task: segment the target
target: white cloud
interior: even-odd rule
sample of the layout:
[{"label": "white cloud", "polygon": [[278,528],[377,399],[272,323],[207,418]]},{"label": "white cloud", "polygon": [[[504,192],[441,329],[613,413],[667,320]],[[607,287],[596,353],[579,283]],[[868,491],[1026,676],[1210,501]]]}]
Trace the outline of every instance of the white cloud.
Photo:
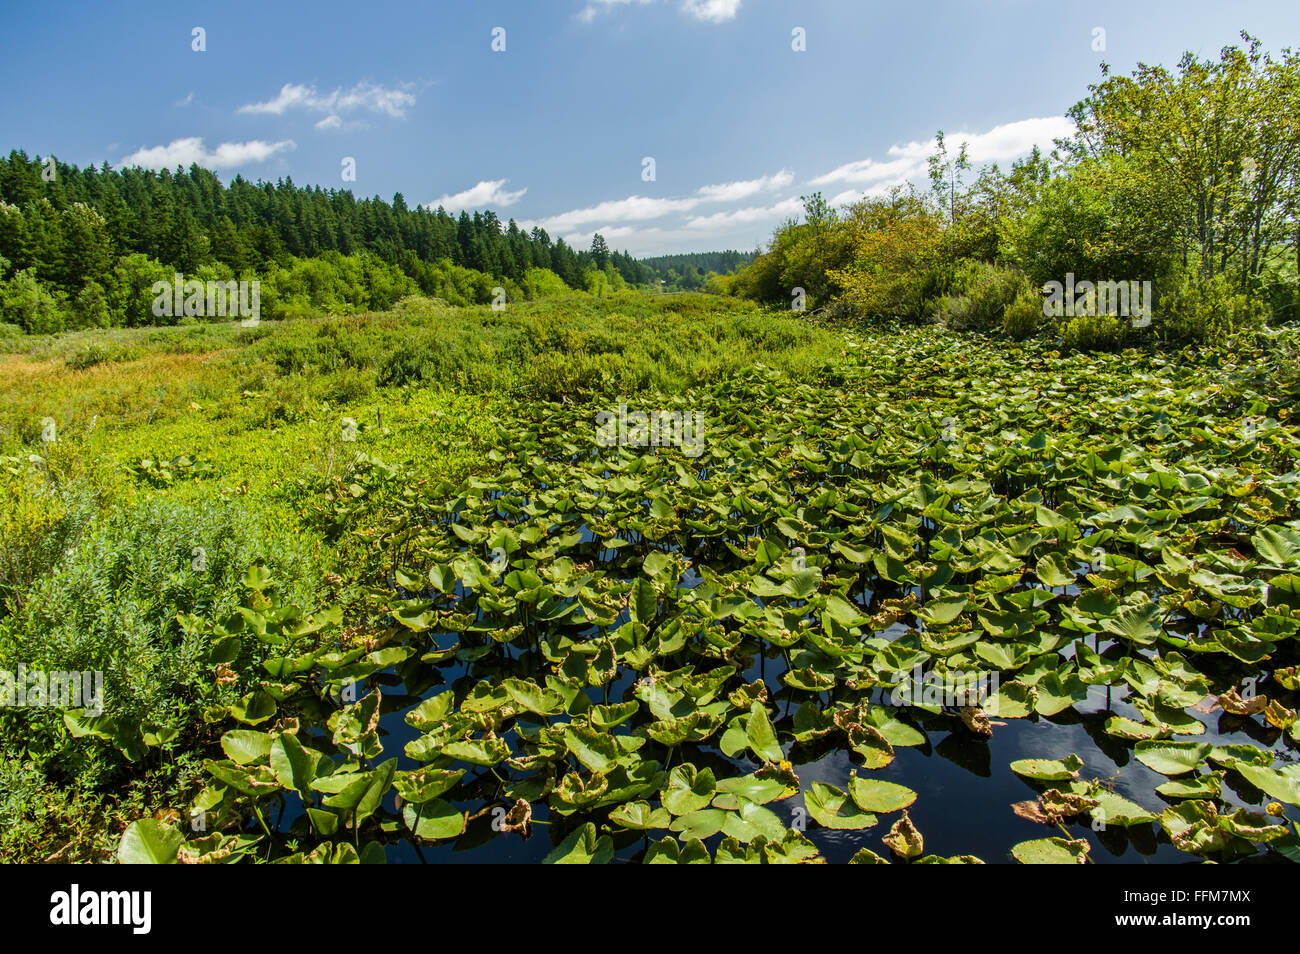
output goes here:
[{"label": "white cloud", "polygon": [[628,251],[633,255],[642,256],[687,251],[702,251],[714,249],[718,245],[710,232],[678,228],[670,229],[655,227],[615,226],[608,228],[600,228],[589,231],[566,233],[560,236],[567,244],[576,249],[589,248],[594,235],[598,232],[605,238],[610,247]]},{"label": "white cloud", "polygon": [[[274,99],[259,103],[248,104],[239,108],[239,113],[281,115],[292,109],[328,114],[327,121],[353,111],[366,111],[385,114],[393,118],[404,118],[406,109],[415,104],[415,96],[410,92],[411,84],[403,84],[397,88],[389,88],[366,81],[357,84],[350,89],[338,88],[322,95],[314,86],[289,83],[284,85]],[[322,127],[318,123],[318,128],[340,128],[334,125]]]},{"label": "white cloud", "polygon": [[[898,158],[887,161],[879,161],[871,159],[860,160],[843,165],[826,174],[810,180],[810,185],[824,185],[841,182],[850,183],[900,183],[907,180],[918,172],[927,169],[924,157],[918,160],[913,158]],[[890,147],[891,153],[899,147]]]},{"label": "white cloud", "polygon": [[[743,0],[679,0],[679,8],[688,15],[700,21],[718,23],[734,19]],[[577,15],[578,21],[590,23],[600,14],[616,8],[633,4],[646,5],[655,0],[590,0]]]},{"label": "white cloud", "polygon": [[699,20],[717,23],[732,19],[736,16],[742,0],[682,0],[681,6],[684,11]]},{"label": "white cloud", "polygon": [[799,198],[790,197],[770,206],[748,207],[722,212],[706,216],[695,216],[687,221],[686,227],[692,229],[716,230],[732,226],[749,224],[798,214],[804,206]]},{"label": "white cloud", "polygon": [[314,128],[320,131],[350,131],[368,128],[368,124],[360,120],[344,120],[337,114],[331,114],[314,124]]},{"label": "white cloud", "polygon": [[679,199],[643,197],[634,195],[620,200],[609,200],[590,207],[572,210],[529,223],[529,227],[539,225],[548,231],[561,232],[597,222],[606,223],[649,220],[672,213],[688,211],[704,200],[700,198],[683,198]]},{"label": "white cloud", "polygon": [[[1073,130],[1073,123],[1063,116],[1022,120],[997,126],[983,133],[959,133],[946,135],[945,144],[950,156],[955,156],[964,142],[967,146],[968,157],[974,166],[1013,159],[1028,153],[1036,145],[1046,150],[1052,148],[1053,139],[1068,136]],[[934,149],[934,141],[916,141],[889,147],[887,160],[865,159],[845,164],[811,180],[810,185],[845,183],[868,186],[862,193],[852,190],[836,197],[832,204],[841,204],[840,198],[852,195],[858,198],[865,194],[880,194],[895,185],[922,178],[927,174],[927,159]]]},{"label": "white cloud", "polygon": [[598,14],[609,10],[617,6],[627,5],[635,2],[641,5],[646,5],[654,0],[592,0],[578,13],[578,19],[583,22],[591,22]]},{"label": "white cloud", "polygon": [[194,98],[194,93],[191,91],[184,99],[177,101],[175,105],[178,107],[185,107],[191,104]]},{"label": "white cloud", "polygon": [[495,206],[510,206],[519,200],[526,192],[526,188],[515,191],[509,191],[504,188],[509,179],[481,181],[474,186],[459,193],[443,196],[426,204],[426,208],[433,210],[440,206],[449,211],[455,211]]},{"label": "white cloud", "polygon": [[237,143],[222,143],[212,150],[205,149],[202,137],[188,137],[175,140],[166,145],[143,148],[121,160],[119,167],[137,166],[156,170],[194,164],[212,170],[263,162],[280,152],[297,148],[293,140],[284,140],[273,143],[259,140]]},{"label": "white cloud", "polygon": [[696,194],[710,201],[734,201],[749,197],[763,191],[769,191],[787,187],[794,179],[793,171],[782,169],[777,173],[757,179],[739,181],[728,183],[701,187]]},{"label": "white cloud", "polygon": [[777,173],[750,180],[743,180],[700,187],[693,196],[659,198],[634,195],[618,200],[608,200],[589,207],[572,210],[526,223],[530,229],[537,224],[549,232],[561,233],[597,223],[605,227],[597,230],[603,234],[616,223],[652,220],[671,214],[690,212],[704,203],[737,201],[764,191],[770,191],[786,187],[793,181],[794,173],[786,168]]}]

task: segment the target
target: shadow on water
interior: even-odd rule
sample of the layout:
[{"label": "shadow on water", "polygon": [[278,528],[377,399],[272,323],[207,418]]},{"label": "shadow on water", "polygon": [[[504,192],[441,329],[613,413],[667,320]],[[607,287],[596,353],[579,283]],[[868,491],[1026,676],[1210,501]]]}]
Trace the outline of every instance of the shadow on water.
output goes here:
[{"label": "shadow on water", "polygon": [[[1102,730],[1109,715],[1136,716],[1131,706],[1112,700],[1108,709],[1106,687],[1094,687],[1088,699],[1050,719],[1035,717],[996,722],[993,738],[985,740],[965,731],[956,715],[902,708],[897,715],[926,735],[925,745],[895,748],[896,758],[888,766],[867,772],[856,755],[844,748],[796,745],[789,754],[804,789],[818,781],[843,789],[855,773],[908,786],[918,794],[908,813],[924,838],[926,854],[974,856],[988,863],[1012,862],[1009,847],[1021,841],[1060,835],[1060,830],[1023,819],[1012,812],[1012,803],[1032,799],[1051,785],[1020,778],[1007,766],[1023,758],[1058,759],[1074,753],[1084,760],[1081,779],[1103,778],[1119,794],[1156,813],[1173,803],[1153,791],[1165,778],[1133,759],[1131,749]],[[534,801],[534,824],[530,838],[494,830],[490,811],[471,821],[464,833],[454,840],[427,845],[400,839],[385,846],[388,863],[532,863],[541,861],[572,827],[572,823],[551,813],[545,800]],[[1174,848],[1156,823],[1094,831],[1085,819],[1067,826],[1071,837],[1088,839],[1093,863],[1195,863],[1197,859]],[[401,771],[420,766],[403,751],[422,734],[403,720],[406,712],[423,698],[451,689],[460,680],[471,680],[472,663],[458,662],[439,669],[441,680],[418,697],[403,695],[401,679],[389,671],[370,680],[385,696],[380,725],[386,756],[396,754]],[[898,813],[883,814],[873,828],[851,831],[824,829],[809,818],[805,833],[830,863],[845,863],[862,847],[890,857],[882,840]],[[489,802],[498,785],[490,770],[469,765],[464,779],[445,797],[473,815]],[[747,774],[760,767],[754,760],[727,757],[714,745],[687,746],[673,762],[691,761],[701,768],[712,766],[717,776]],[[1232,717],[1226,715],[1196,739],[1217,744],[1261,742],[1249,721],[1231,728]],[[616,862],[634,860],[668,831],[615,833]],[[767,658],[755,659],[743,678],[777,686],[786,661],[770,649]],[[775,692],[777,730],[789,730],[790,714],[809,693]],[[787,827],[796,827],[802,794],[768,805]],[[610,702],[631,699],[636,674],[625,672],[607,688]],[[1249,805],[1259,794],[1241,795],[1225,784],[1222,797],[1230,805]],[[713,854],[723,836],[717,834],[704,842]],[[605,702],[605,692],[587,688],[593,702]],[[390,792],[383,807],[397,815],[394,794]],[[285,812],[282,827],[292,823],[296,813]],[[1288,806],[1288,817],[1297,818],[1300,812]]]}]

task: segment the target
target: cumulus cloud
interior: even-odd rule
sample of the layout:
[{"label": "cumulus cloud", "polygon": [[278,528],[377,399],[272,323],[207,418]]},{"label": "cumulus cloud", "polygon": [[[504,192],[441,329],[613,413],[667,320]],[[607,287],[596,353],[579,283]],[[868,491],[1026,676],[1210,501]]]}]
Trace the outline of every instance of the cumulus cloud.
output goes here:
[{"label": "cumulus cloud", "polygon": [[[927,172],[927,160],[935,144],[931,141],[915,141],[889,147],[886,160],[869,158],[847,163],[811,180],[809,184],[817,186],[842,183],[859,185],[860,189],[841,193],[831,204],[843,204],[839,199],[852,196],[844,201],[853,201],[865,195],[882,193],[891,187],[924,177]],[[1000,125],[982,133],[960,133],[947,135],[945,143],[950,155],[955,155],[965,142],[969,159],[973,165],[1014,159],[1031,151],[1034,146],[1050,149],[1054,139],[1067,136],[1073,131],[1073,123],[1064,116],[1027,119]]]},{"label": "cumulus cloud", "polygon": [[327,114],[325,119],[316,124],[318,129],[344,129],[343,115],[355,112],[367,112],[383,114],[393,118],[404,118],[406,109],[415,104],[415,97],[411,91],[411,83],[392,88],[365,81],[346,89],[341,87],[326,93],[319,92],[315,86],[290,83],[285,84],[274,98],[264,102],[248,104],[239,108],[238,113],[249,114],[282,115],[294,109]]},{"label": "cumulus cloud", "polygon": [[265,161],[278,153],[296,148],[292,139],[273,142],[255,140],[239,143],[223,143],[211,150],[205,148],[202,137],[188,137],[175,140],[166,145],[143,148],[121,159],[120,167],[135,166],[157,170],[195,164],[211,170],[236,167]]},{"label": "cumulus cloud", "polygon": [[519,200],[527,191],[526,187],[516,191],[511,191],[504,188],[509,180],[504,178],[496,180],[486,180],[478,182],[475,186],[458,193],[445,195],[426,204],[426,208],[433,210],[440,206],[449,212],[494,206],[510,206]]}]

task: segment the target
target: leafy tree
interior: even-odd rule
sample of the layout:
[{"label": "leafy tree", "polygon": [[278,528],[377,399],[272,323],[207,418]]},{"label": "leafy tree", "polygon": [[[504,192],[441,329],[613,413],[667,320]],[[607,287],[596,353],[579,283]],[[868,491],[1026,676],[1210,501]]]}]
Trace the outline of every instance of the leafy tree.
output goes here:
[{"label": "leafy tree", "polygon": [[915,319],[922,317],[925,302],[942,288],[941,270],[945,262],[941,219],[927,203],[912,191],[895,188],[887,197],[864,199],[852,208],[849,223],[853,239],[853,261],[847,268],[832,270],[830,277],[844,289],[841,298],[861,317]]},{"label": "leafy tree", "polygon": [[111,323],[111,316],[106,296],[103,288],[98,282],[88,281],[72,302],[70,328],[91,328],[108,327]]},{"label": "leafy tree", "polygon": [[29,268],[18,272],[0,287],[0,322],[18,325],[30,334],[46,334],[64,330],[64,315],[55,298],[38,281],[34,270]]},{"label": "leafy tree", "polygon": [[1177,217],[1181,252],[1205,280],[1235,270],[1244,286],[1257,287],[1274,248],[1288,237],[1299,239],[1297,217],[1300,164],[1300,57],[1287,48],[1277,61],[1261,51],[1259,41],[1243,32],[1244,49],[1227,45],[1216,62],[1185,53],[1175,72],[1141,63],[1132,76],[1111,76],[1103,66],[1104,81],[1089,87],[1090,95],[1069,110],[1079,130],[1066,146],[1074,158],[1123,156],[1139,176],[1147,177]]}]

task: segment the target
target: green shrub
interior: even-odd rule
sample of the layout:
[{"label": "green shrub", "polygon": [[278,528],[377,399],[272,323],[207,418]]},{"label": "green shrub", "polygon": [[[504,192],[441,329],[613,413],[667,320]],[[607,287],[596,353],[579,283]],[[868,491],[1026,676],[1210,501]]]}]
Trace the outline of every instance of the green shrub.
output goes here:
[{"label": "green shrub", "polygon": [[98,508],[95,494],[81,482],[54,489],[39,468],[21,466],[14,458],[0,461],[5,466],[0,475],[0,620],[21,608],[25,596],[35,582],[51,571],[91,524]]},{"label": "green shrub", "polygon": [[444,315],[451,307],[450,303],[444,299],[419,295],[405,297],[396,303],[393,310],[401,314],[405,317],[427,320]]},{"label": "green shrub", "polygon": [[1160,334],[1168,340],[1191,343],[1208,343],[1220,341],[1234,333],[1263,326],[1269,310],[1267,305],[1240,292],[1236,285],[1222,274],[1209,280],[1187,275],[1176,290],[1162,299],[1161,306]]},{"label": "green shrub", "polygon": [[974,260],[965,260],[958,265],[953,282],[953,292],[938,302],[933,315],[942,323],[953,330],[993,331],[1002,328],[1005,309],[1020,296],[1029,291],[1028,281],[1021,273],[1013,269]]},{"label": "green shrub", "polygon": [[1103,314],[1097,315],[1082,315],[1064,319],[1060,326],[1061,334],[1068,349],[1080,351],[1117,351],[1123,346],[1130,324],[1130,318]]},{"label": "green shrub", "polygon": [[375,378],[373,373],[355,368],[345,367],[330,377],[323,391],[323,396],[333,402],[343,404],[353,403],[369,395],[374,390]]},{"label": "green shrub", "polygon": [[563,280],[554,272],[549,269],[533,267],[527,269],[524,276],[524,286],[530,298],[535,299],[551,297],[568,294],[570,290]]},{"label": "green shrub", "polygon": [[969,316],[971,301],[967,296],[959,294],[949,294],[936,299],[931,306],[930,319],[934,322],[955,330],[964,330],[970,327]]},{"label": "green shrub", "polygon": [[532,396],[545,400],[558,401],[608,389],[613,383],[620,361],[611,355],[570,354],[548,351],[534,356],[528,370],[529,385]]},{"label": "green shrub", "polygon": [[[318,575],[306,541],[286,528],[268,528],[261,519],[232,502],[181,503],[155,497],[114,514],[82,532],[31,587],[15,612],[0,623],[0,668],[12,672],[21,662],[28,670],[102,672],[105,712],[118,724],[184,732],[201,723],[200,708],[217,700],[232,701],[242,686],[214,684],[207,661],[208,639],[180,623],[189,614],[216,620],[230,614],[242,595],[239,582],[252,564],[263,560],[275,578],[286,580],[286,600],[308,607],[314,600]],[[0,722],[0,743],[6,757],[30,759],[50,777],[98,788],[114,781],[126,765],[125,755],[112,745],[91,737],[72,737],[58,709],[8,709]]]},{"label": "green shrub", "polygon": [[1015,339],[1025,339],[1035,334],[1043,324],[1043,311],[1042,296],[1029,289],[1021,293],[1008,305],[1003,313],[1002,324],[1003,331]]},{"label": "green shrub", "polygon": [[64,363],[67,367],[80,370],[111,360],[114,352],[97,343],[91,343],[64,358]]},{"label": "green shrub", "polygon": [[16,273],[8,282],[0,282],[0,320],[21,326],[27,334],[43,334],[59,332],[65,328],[65,315],[58,302],[43,285],[38,282],[33,269],[26,269]]},{"label": "green shrub", "polygon": [[414,340],[401,344],[384,359],[377,374],[377,383],[381,386],[399,386],[419,383],[425,380],[430,372],[432,357],[428,344],[423,341]]}]

